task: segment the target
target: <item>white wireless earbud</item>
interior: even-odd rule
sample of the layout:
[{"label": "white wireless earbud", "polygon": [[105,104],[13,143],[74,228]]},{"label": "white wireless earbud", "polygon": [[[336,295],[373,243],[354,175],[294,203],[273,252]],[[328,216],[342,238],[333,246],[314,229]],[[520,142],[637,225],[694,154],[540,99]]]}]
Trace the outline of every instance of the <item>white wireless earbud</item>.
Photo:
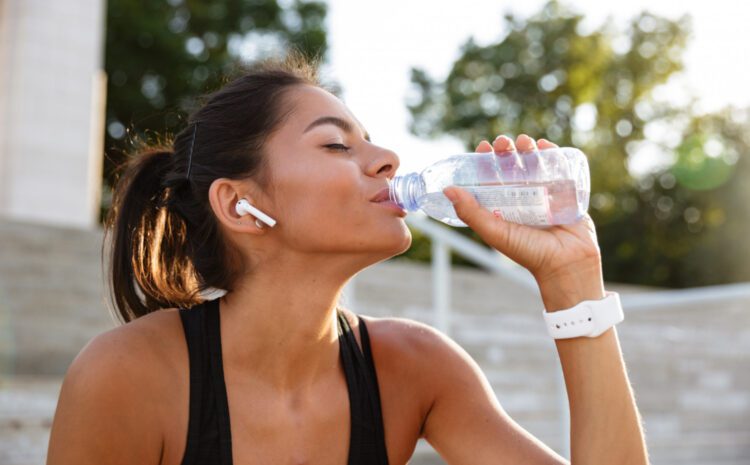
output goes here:
[{"label": "white wireless earbud", "polygon": [[238,215],[242,216],[248,213],[254,216],[271,227],[274,227],[277,221],[275,220],[261,211],[249,204],[249,202],[245,199],[240,199],[237,203],[235,208]]}]

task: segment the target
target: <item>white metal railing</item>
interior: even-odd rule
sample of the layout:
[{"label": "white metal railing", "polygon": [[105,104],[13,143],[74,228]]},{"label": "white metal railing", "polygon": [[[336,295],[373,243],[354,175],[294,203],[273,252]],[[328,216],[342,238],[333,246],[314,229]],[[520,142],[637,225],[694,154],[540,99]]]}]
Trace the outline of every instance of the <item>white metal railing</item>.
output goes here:
[{"label": "white metal railing", "polygon": [[628,313],[643,311],[654,311],[678,308],[688,305],[704,304],[709,309],[711,305],[731,303],[743,300],[750,303],[750,283],[735,283],[729,284],[708,286],[683,289],[673,289],[659,290],[622,295],[621,300]]},{"label": "white metal railing", "polygon": [[[435,326],[446,334],[450,334],[451,320],[450,292],[451,272],[450,251],[454,251],[491,272],[498,274],[535,294],[540,292],[532,275],[524,268],[512,261],[496,250],[479,244],[418,212],[409,214],[406,218],[408,224],[430,237],[432,241],[433,308],[435,312]],[[622,294],[621,300],[628,313],[643,311],[652,311],[678,308],[686,304],[702,304],[711,305],[746,300],[750,303],[750,283],[730,284],[699,287],[684,289],[663,289]]]},{"label": "white metal railing", "polygon": [[436,327],[446,334],[450,334],[451,326],[450,292],[451,284],[451,265],[450,254],[453,249],[465,258],[479,265],[493,273],[501,275],[533,293],[538,293],[538,288],[534,279],[529,272],[494,249],[482,245],[430,219],[426,215],[419,213],[406,216],[407,223],[430,237],[432,244],[432,293],[433,307],[435,314],[434,322]]}]

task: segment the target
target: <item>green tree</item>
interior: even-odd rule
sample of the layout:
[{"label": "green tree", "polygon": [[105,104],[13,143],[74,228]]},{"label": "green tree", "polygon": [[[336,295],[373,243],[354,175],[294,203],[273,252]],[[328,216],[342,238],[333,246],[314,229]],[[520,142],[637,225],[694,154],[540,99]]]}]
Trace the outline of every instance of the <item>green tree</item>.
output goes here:
[{"label": "green tree", "polygon": [[185,116],[194,106],[197,98],[220,85],[225,76],[231,74],[244,58],[254,59],[279,51],[291,45],[308,55],[325,57],[327,46],[325,27],[326,4],[319,1],[289,0],[229,0],[218,2],[190,0],[109,0],[107,14],[105,69],[108,75],[104,177],[103,213],[108,208],[114,169],[123,159],[133,138],[147,139],[179,131],[184,123]]},{"label": "green tree", "polygon": [[[504,15],[505,37],[496,43],[481,47],[470,39],[461,47],[460,55],[445,80],[437,80],[420,69],[412,69],[413,95],[407,103],[412,116],[411,131],[420,136],[451,134],[466,142],[467,149],[472,151],[479,140],[499,134],[515,135],[523,133],[578,147],[588,155],[592,176],[592,198],[590,212],[597,224],[607,280],[667,286],[695,285],[731,281],[730,273],[708,272],[702,261],[726,256],[717,251],[719,238],[738,237],[728,233],[729,223],[715,219],[733,216],[724,213],[737,192],[736,171],[742,166],[732,154],[741,154],[749,148],[741,139],[738,124],[728,125],[726,116],[692,117],[692,103],[684,108],[655,97],[659,87],[683,68],[682,57],[690,32],[690,18],[686,15],[674,21],[643,12],[630,20],[625,30],[618,30],[610,20],[591,33],[580,32],[583,16],[552,0],[526,21],[509,14]],[[675,158],[673,165],[642,178],[631,175],[627,165],[646,144],[654,151]],[[661,129],[680,130],[684,136],[675,143],[652,137]],[[712,148],[721,155],[705,157],[705,147]],[[743,231],[738,218],[731,228]],[[706,126],[712,129],[696,133],[694,128]],[[735,258],[733,270],[743,269]],[[729,262],[711,264],[721,268]]]},{"label": "green tree", "polygon": [[640,211],[628,220],[618,222],[619,234],[611,234],[602,238],[603,248],[616,256],[609,264],[609,274],[624,276],[639,276],[661,285],[676,287],[708,285],[750,280],[750,262],[747,249],[744,245],[750,226],[750,209],[746,208],[750,195],[750,188],[745,181],[750,175],[750,166],[746,154],[750,152],[750,110],[729,107],[713,114],[692,115],[683,129],[679,144],[671,150],[675,160],[671,165],[655,171],[642,179],[639,200]]}]

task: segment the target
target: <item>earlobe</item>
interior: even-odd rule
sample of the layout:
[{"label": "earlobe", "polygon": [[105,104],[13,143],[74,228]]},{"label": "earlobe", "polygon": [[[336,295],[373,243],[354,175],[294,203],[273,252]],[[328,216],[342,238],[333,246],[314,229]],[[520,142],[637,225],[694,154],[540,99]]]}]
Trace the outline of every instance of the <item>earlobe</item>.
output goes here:
[{"label": "earlobe", "polygon": [[[258,219],[255,220],[255,224],[259,230],[264,228],[264,224]],[[242,221],[237,221],[237,224],[242,224]]]}]

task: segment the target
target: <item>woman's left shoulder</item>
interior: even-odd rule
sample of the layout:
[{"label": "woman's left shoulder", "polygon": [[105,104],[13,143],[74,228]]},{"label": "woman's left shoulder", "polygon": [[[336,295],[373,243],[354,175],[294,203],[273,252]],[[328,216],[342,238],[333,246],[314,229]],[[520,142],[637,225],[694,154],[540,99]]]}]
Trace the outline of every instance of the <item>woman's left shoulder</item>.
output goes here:
[{"label": "woman's left shoulder", "polygon": [[455,349],[456,343],[441,331],[425,323],[408,318],[398,317],[377,317],[360,314],[355,314],[347,309],[345,313],[357,337],[361,339],[361,331],[359,327],[359,320],[364,321],[367,331],[373,356],[377,361],[379,370],[387,365],[392,369],[402,372],[419,373],[423,376],[435,360],[435,357]]},{"label": "woman's left shoulder", "polygon": [[417,349],[421,351],[449,339],[446,335],[437,329],[425,323],[412,319],[401,317],[375,317],[367,315],[357,315],[366,322],[368,332],[371,338],[382,344],[402,350]]}]

